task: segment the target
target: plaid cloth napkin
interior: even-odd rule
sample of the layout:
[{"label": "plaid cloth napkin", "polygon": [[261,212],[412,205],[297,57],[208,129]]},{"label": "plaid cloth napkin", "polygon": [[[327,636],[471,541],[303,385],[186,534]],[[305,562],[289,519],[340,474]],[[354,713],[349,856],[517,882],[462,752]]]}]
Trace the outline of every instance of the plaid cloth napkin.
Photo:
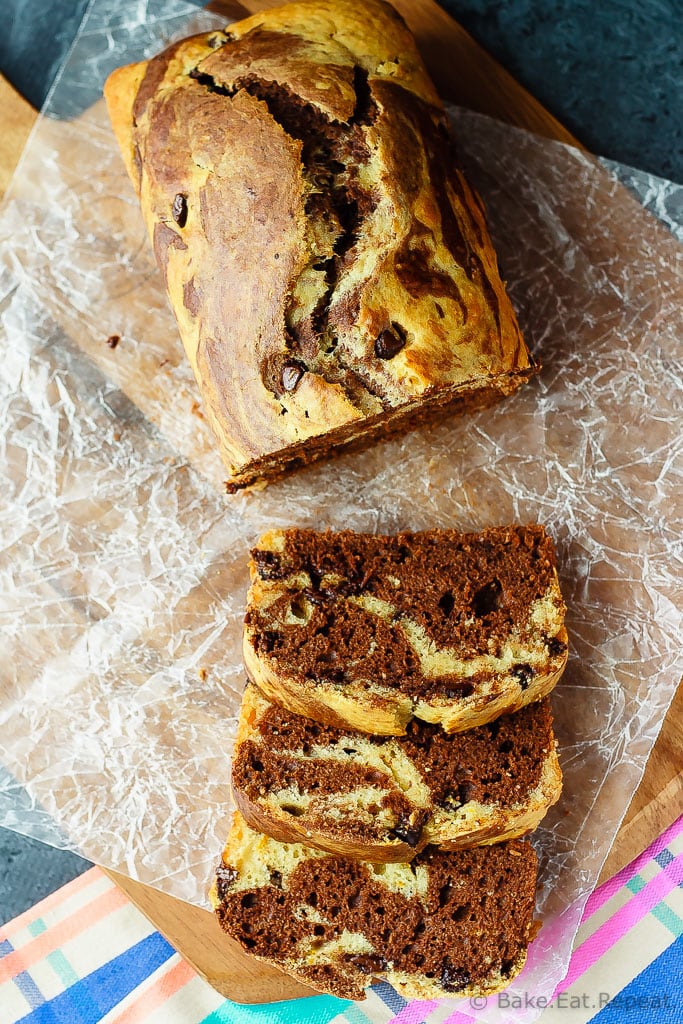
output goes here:
[{"label": "plaid cloth napkin", "polygon": [[[93,868],[0,929],[0,1024],[249,1024],[468,1024],[471,1015],[448,1008],[449,1002],[407,1002],[385,984],[375,986],[363,1004],[323,996],[246,1007],[224,999],[204,982],[100,870]],[[656,1021],[660,1024],[681,1024],[683,1014],[683,815],[638,858],[595,891],[588,902],[568,974],[540,1018],[541,1024],[573,1024]],[[503,993],[492,998],[504,1012],[507,998]]]}]

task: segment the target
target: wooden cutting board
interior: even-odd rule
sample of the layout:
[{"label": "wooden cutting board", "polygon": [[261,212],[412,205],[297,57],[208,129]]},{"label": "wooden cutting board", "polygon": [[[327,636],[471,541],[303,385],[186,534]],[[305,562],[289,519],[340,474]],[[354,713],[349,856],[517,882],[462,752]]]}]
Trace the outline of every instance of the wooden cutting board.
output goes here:
[{"label": "wooden cutting board", "polygon": [[[443,98],[575,146],[581,144],[432,0],[393,0],[414,32],[426,62]],[[266,1002],[313,994],[309,990],[276,970],[247,957],[235,943],[221,932],[212,915],[110,871],[111,877],[200,974],[221,993],[239,1002]],[[683,781],[679,752],[683,747],[683,686],[671,706],[640,786],[632,801],[603,870],[602,879],[609,877],[632,859],[683,811]],[[37,113],[0,77],[0,195],[4,192]],[[276,4],[270,0],[247,0],[243,3],[221,0],[209,5],[232,19]]]}]

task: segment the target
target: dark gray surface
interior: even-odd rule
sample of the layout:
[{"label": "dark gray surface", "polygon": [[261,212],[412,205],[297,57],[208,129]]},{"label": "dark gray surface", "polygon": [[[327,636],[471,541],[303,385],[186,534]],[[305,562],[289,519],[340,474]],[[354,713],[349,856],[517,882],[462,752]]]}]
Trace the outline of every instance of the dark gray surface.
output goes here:
[{"label": "dark gray surface", "polygon": [[[683,183],[683,4],[678,0],[602,0],[443,0],[444,6],[591,150]],[[0,69],[35,106],[40,106],[79,22],[87,0],[2,0],[3,32],[0,41]],[[11,918],[79,873],[88,865],[80,859],[0,828],[0,923]]]},{"label": "dark gray surface", "polygon": [[677,0],[477,0],[444,0],[443,5],[592,152],[683,183],[683,2]]},{"label": "dark gray surface", "polygon": [[21,913],[29,907],[81,873],[90,866],[88,862],[72,854],[57,850],[0,827],[0,925]]}]

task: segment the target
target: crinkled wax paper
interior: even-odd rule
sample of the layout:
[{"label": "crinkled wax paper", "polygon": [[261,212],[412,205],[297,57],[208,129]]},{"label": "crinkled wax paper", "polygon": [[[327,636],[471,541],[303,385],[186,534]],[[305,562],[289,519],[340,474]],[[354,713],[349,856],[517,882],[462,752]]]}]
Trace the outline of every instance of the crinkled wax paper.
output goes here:
[{"label": "crinkled wax paper", "polygon": [[[581,912],[639,779],[681,672],[681,247],[609,171],[586,155],[471,113],[452,111],[456,130],[472,178],[485,196],[501,263],[528,339],[545,366],[539,378],[499,406],[305,471],[260,493],[224,496],[221,468],[101,100],[68,123],[49,116],[100,85],[109,69],[185,33],[192,8],[178,0],[132,3],[124,16],[97,0],[47,110],[32,136],[2,219],[0,412],[2,424],[0,756],[8,772],[0,786],[0,822],[14,829],[59,844],[192,903],[205,904],[207,886],[228,829],[230,756],[242,683],[240,639],[249,547],[266,527],[292,524],[377,531],[444,526],[472,529],[514,521],[544,521],[556,541],[571,640],[570,663],[553,699],[565,782],[564,796],[534,838],[542,863],[538,910],[545,922],[515,991],[549,995],[564,974]],[[682,190],[630,171],[628,184],[673,226]],[[506,1017],[529,1021],[537,1011],[526,1008]],[[215,24],[215,17],[199,14],[201,28]]]}]

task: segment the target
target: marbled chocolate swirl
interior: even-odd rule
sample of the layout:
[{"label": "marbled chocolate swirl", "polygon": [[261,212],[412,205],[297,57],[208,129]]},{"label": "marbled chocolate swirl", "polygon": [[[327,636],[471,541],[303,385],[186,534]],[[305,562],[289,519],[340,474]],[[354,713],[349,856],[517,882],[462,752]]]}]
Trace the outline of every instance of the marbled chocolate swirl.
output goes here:
[{"label": "marbled chocolate swirl", "polygon": [[411,718],[441,725],[447,732],[460,732],[485,723],[548,695],[563,672],[567,658],[567,634],[552,541],[541,525],[495,527],[472,535],[446,529],[379,537],[347,531],[275,530],[264,534],[253,551],[244,635],[244,660],[248,675],[268,697],[292,711],[322,723],[380,735],[403,735]]},{"label": "marbled chocolate swirl", "polygon": [[276,965],[317,990],[350,999],[362,999],[373,977],[383,977],[406,998],[432,999],[445,996],[478,997],[502,990],[519,972],[525,963],[528,945],[537,929],[533,921],[537,858],[530,844],[519,840],[450,853],[428,848],[410,864],[380,864],[341,858],[294,843],[285,845],[254,831],[236,813],[210,897],[221,926],[251,954]]},{"label": "marbled chocolate swirl", "polygon": [[184,39],[151,60],[117,70],[104,90],[114,128],[136,190],[184,343],[230,475],[228,489],[249,485],[348,445],[361,445],[442,412],[485,405],[513,391],[534,371],[499,273],[480,199],[467,184],[455,154],[444,113],[406,25],[390,6],[377,0],[309,0],[260,13],[220,31]]},{"label": "marbled chocolate swirl", "polygon": [[380,862],[408,862],[429,843],[450,850],[497,842],[525,835],[535,828],[561,793],[562,777],[555,746],[549,697],[466,732],[452,734],[414,718],[403,737],[374,736],[318,724],[266,700],[253,684],[248,684],[242,702],[232,769],[232,791],[237,806],[250,826],[284,842],[300,842],[339,854]]}]

